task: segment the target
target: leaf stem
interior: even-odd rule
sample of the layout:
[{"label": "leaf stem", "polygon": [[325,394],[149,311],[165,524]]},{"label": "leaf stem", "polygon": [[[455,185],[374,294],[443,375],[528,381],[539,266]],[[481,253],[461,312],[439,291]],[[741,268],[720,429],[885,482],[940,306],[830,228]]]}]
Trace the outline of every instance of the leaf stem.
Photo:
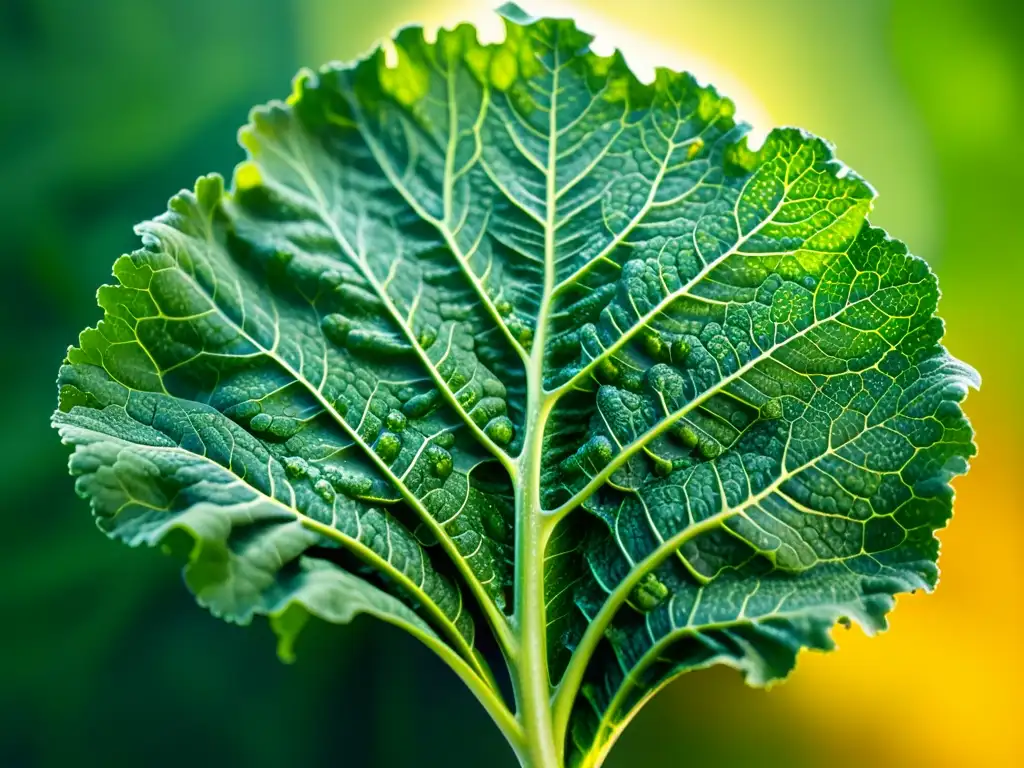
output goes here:
[{"label": "leaf stem", "polygon": [[543,514],[541,499],[541,471],[545,428],[556,400],[544,395],[544,358],[548,317],[555,280],[556,227],[557,198],[556,191],[558,93],[559,81],[558,42],[554,43],[548,144],[544,268],[544,282],[527,369],[527,412],[523,454],[518,458],[521,470],[516,485],[515,611],[514,626],[519,642],[520,653],[516,667],[515,684],[518,717],[526,735],[527,754],[519,756],[523,764],[532,768],[560,768],[563,764],[564,738],[559,738],[553,727],[551,689],[548,662],[545,581],[545,550],[555,523]]},{"label": "leaf stem", "polygon": [[551,717],[551,687],[548,673],[544,573],[545,562],[544,554],[553,525],[539,512],[541,434],[550,410],[550,401],[539,406],[532,421],[535,432],[523,457],[526,468],[517,491],[516,571],[516,600],[514,626],[520,643],[516,671],[516,694],[520,720],[526,733],[528,750],[524,764],[538,768],[557,768],[561,761]]}]

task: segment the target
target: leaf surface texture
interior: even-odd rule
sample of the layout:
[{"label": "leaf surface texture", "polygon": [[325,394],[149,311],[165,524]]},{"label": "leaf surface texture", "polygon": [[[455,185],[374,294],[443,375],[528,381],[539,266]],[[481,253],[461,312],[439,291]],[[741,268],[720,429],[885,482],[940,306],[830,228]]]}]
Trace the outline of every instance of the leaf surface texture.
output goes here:
[{"label": "leaf surface texture", "polygon": [[[830,649],[833,624],[853,619],[870,631],[883,628],[895,594],[936,585],[937,531],[952,513],[951,481],[975,450],[960,404],[977,375],[942,349],[936,280],[925,263],[866,220],[875,193],[821,140],[796,129],[777,129],[752,150],[728,100],[684,74],[659,70],[653,84],[637,82],[618,53],[604,58],[588,50],[591,38],[566,20],[534,20],[507,8],[505,41],[483,46],[470,26],[441,31],[432,43],[415,27],[359,63],[301,73],[288,100],[256,109],[240,137],[248,153],[229,190],[213,175],[172,199],[168,212],[138,228],[144,246],[115,263],[116,284],[99,290],[103,321],[83,334],[62,368],[56,425],[75,452],[70,465],[104,532],[129,543],[186,547],[186,584],[214,614],[245,624],[257,613],[271,616],[285,657],[309,615],[342,624],[361,611],[404,626],[498,691],[477,647],[477,632],[493,631],[503,651],[515,646],[516,558],[541,562],[546,642],[556,726],[564,729],[567,763],[595,766],[642,700],[678,673],[720,662],[740,668],[752,684],[765,685],[789,673],[801,648]],[[515,529],[529,518],[549,527],[544,551],[515,552]]]}]

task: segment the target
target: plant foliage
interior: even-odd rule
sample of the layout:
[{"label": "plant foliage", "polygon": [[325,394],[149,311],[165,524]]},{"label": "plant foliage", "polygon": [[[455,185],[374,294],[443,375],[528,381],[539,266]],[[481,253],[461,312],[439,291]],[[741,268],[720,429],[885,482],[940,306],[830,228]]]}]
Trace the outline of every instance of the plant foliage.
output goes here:
[{"label": "plant foliage", "polygon": [[[651,693],[682,672],[721,663],[739,668],[752,685],[766,685],[790,672],[801,648],[828,649],[837,620],[882,630],[896,594],[936,585],[937,531],[951,514],[951,482],[975,452],[960,404],[977,375],[942,349],[936,280],[925,263],[866,220],[875,192],[834,158],[830,145],[797,129],[775,129],[755,151],[729,101],[687,75],[660,69],[651,85],[637,81],[620,55],[597,56],[572,21],[529,18],[506,6],[506,40],[485,46],[466,24],[428,41],[414,26],[360,62],[300,73],[289,99],[256,109],[240,137],[248,153],[229,190],[213,175],[171,199],[168,212],[138,227],[143,248],[115,262],[116,284],[99,289],[103,321],[83,333],[60,371],[56,428],[74,450],[70,466],[103,531],[120,540],[186,552],[186,585],[215,615],[241,624],[268,615],[285,659],[311,616],[340,624],[363,612],[406,629],[437,652],[469,686],[528,766],[598,765],[625,723]],[[507,663],[515,700],[509,701],[478,648],[480,633],[492,634]]]}]

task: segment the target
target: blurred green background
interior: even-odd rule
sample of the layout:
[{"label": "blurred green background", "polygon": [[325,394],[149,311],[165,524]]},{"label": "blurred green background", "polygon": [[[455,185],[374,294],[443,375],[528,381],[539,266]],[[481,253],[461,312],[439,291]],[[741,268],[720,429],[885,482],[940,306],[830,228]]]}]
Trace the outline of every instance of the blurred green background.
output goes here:
[{"label": "blurred green background", "polygon": [[[497,732],[443,667],[411,640],[364,619],[345,631],[322,631],[305,640],[297,666],[280,665],[266,626],[243,630],[220,623],[192,604],[170,559],[113,545],[96,532],[65,473],[65,452],[47,426],[57,365],[79,329],[99,319],[93,297],[116,256],[135,247],[131,225],[162,210],[169,195],[209,170],[227,174],[242,155],[234,136],[250,105],[285,95],[297,67],[356,56],[400,23],[472,20],[499,29],[486,1],[459,0],[0,0],[0,271],[3,427],[0,431],[0,484],[4,489],[0,570],[0,767],[12,766],[512,766]],[[644,710],[613,753],[611,766],[1024,766],[1023,506],[1017,484],[1024,461],[1021,322],[1024,257],[1019,243],[1024,157],[1018,136],[1024,91],[1024,29],[1016,2],[995,0],[661,0],[536,2],[527,10],[574,14],[607,45],[620,44],[637,67],[666,64],[688,69],[735,98],[740,112],[762,132],[777,124],[798,124],[837,143],[840,157],[872,182],[882,194],[872,218],[928,259],[939,272],[950,349],[980,369],[986,385],[966,406],[979,433],[980,454],[970,475],[958,481],[957,516],[943,539],[943,581],[936,595],[901,598],[890,632],[872,640],[843,631],[837,655],[804,655],[792,680],[768,693],[746,689],[733,671],[717,670],[680,679]]]}]

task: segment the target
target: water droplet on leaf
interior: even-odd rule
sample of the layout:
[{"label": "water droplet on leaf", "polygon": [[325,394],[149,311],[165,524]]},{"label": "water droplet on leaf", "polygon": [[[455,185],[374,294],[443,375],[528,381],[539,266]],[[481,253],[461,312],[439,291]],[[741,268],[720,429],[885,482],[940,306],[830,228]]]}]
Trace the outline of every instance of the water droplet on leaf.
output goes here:
[{"label": "water droplet on leaf", "polygon": [[652,573],[646,573],[630,593],[629,601],[635,608],[646,613],[656,609],[669,595],[669,589]]},{"label": "water droplet on leaf", "polygon": [[722,451],[722,447],[715,441],[711,439],[701,440],[698,446],[698,450],[702,457],[709,460],[718,457]]},{"label": "water droplet on leaf", "polygon": [[766,420],[780,419],[783,415],[783,407],[780,398],[772,398],[764,403],[760,409],[760,417]]},{"label": "water droplet on leaf", "polygon": [[273,422],[273,418],[269,415],[264,413],[259,413],[250,420],[250,428],[255,432],[264,432],[268,430]]},{"label": "water droplet on leaf", "polygon": [[429,349],[436,341],[437,337],[437,329],[431,325],[427,325],[421,330],[418,338],[418,342],[421,348],[425,350]]},{"label": "water droplet on leaf", "polygon": [[698,435],[692,427],[683,424],[674,431],[684,446],[691,449],[697,446],[699,439]]},{"label": "water droplet on leaf", "polygon": [[385,462],[390,463],[396,459],[400,453],[402,444],[401,439],[397,434],[389,431],[382,431],[374,444],[374,449],[378,456]]},{"label": "water droplet on leaf", "polygon": [[443,480],[450,476],[454,466],[452,456],[448,451],[434,443],[428,447],[427,454],[427,458],[435,475]]},{"label": "water droplet on leaf", "polygon": [[306,460],[300,457],[286,457],[283,462],[288,476],[295,479],[307,476],[309,468]]},{"label": "water droplet on leaf", "polygon": [[510,419],[505,416],[500,416],[490,420],[486,425],[485,432],[494,442],[503,445],[510,443],[514,436],[514,427]]},{"label": "water droplet on leaf", "polygon": [[402,432],[407,427],[407,418],[405,414],[400,411],[392,410],[387,416],[385,421],[387,428],[393,432],[398,433]]},{"label": "water droplet on leaf", "polygon": [[671,352],[671,361],[677,364],[686,360],[691,351],[690,344],[684,339],[678,339],[672,343]]},{"label": "water droplet on leaf", "polygon": [[325,479],[321,479],[316,482],[314,486],[315,492],[325,501],[330,503],[334,501],[336,494],[332,485]]}]

